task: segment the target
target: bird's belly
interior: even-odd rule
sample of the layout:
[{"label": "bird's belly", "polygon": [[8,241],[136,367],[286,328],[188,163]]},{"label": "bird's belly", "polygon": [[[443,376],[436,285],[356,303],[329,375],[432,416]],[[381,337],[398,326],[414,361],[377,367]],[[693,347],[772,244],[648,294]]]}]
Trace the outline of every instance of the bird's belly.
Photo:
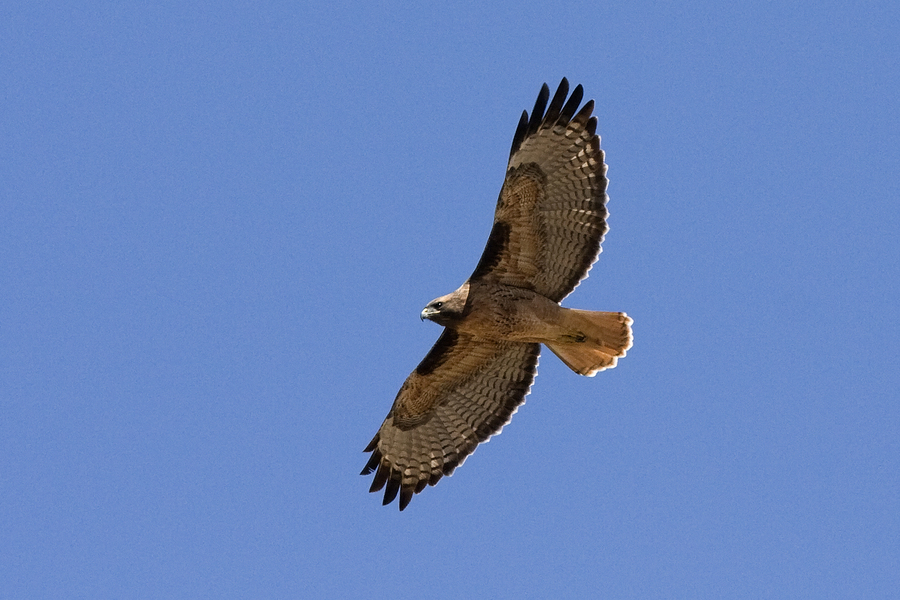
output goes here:
[{"label": "bird's belly", "polygon": [[462,333],[485,339],[514,341],[519,342],[544,342],[557,340],[562,333],[559,326],[561,307],[555,302],[532,291],[510,286],[495,285],[470,297],[471,303],[466,315],[456,328]]}]

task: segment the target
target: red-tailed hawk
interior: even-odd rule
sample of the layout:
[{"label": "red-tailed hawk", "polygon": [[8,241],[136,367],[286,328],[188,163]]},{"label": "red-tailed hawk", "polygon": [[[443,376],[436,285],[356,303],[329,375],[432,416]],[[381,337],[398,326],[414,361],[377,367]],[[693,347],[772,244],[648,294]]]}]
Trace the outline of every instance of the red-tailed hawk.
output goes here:
[{"label": "red-tailed hawk", "polygon": [[625,313],[573,310],[558,305],[585,277],[599,253],[606,229],[606,171],[591,100],[578,110],[584,91],[579,84],[568,99],[568,81],[563,79],[548,107],[549,89],[544,83],[530,117],[524,110],[513,140],[506,176],[496,207],[493,226],[483,254],[471,277],[457,291],[429,302],[420,315],[445,327],[437,342],[403,384],[385,420],[365,451],[373,453],[361,474],[376,473],[369,492],[385,489],[383,504],[388,504],[399,494],[400,511],[406,507],[415,493],[451,474],[479,444],[500,431],[523,401],[534,379],[542,342],[576,373],[588,376],[614,366],[632,345],[631,320]]}]

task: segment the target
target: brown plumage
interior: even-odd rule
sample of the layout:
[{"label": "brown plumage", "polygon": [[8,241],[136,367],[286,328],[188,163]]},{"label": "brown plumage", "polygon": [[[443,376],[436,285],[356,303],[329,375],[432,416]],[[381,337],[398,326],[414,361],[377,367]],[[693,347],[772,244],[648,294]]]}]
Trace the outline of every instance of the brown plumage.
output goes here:
[{"label": "brown plumage", "polygon": [[546,345],[572,370],[587,377],[612,366],[632,346],[631,319],[624,313],[565,309],[558,304],[584,279],[598,255],[606,229],[606,171],[591,100],[578,110],[584,92],[579,84],[568,99],[568,82],[564,78],[548,107],[549,88],[543,85],[530,117],[523,111],[512,145],[506,177],[497,204],[493,227],[483,254],[472,276],[458,289],[427,304],[421,316],[444,326],[443,334],[401,388],[388,415],[365,451],[373,453],[361,474],[375,473],[370,492],[385,489],[384,505],[400,495],[400,511],[406,507],[414,494],[452,473],[479,444],[501,430],[527,395],[535,376],[541,342]]}]

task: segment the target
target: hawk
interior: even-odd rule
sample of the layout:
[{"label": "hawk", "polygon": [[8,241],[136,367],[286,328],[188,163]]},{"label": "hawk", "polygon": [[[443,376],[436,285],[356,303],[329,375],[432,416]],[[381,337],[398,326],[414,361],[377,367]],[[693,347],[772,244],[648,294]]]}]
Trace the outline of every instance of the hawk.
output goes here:
[{"label": "hawk", "polygon": [[548,106],[549,89],[544,83],[530,116],[523,110],[512,144],[509,161],[486,247],[472,275],[458,290],[429,302],[420,315],[445,327],[439,339],[402,385],[385,420],[364,451],[372,453],[361,475],[375,474],[369,492],[384,490],[384,506],[399,496],[400,511],[408,505],[414,494],[450,475],[479,444],[500,431],[531,390],[542,343],[575,372],[588,377],[615,365],[632,345],[631,319],[623,312],[599,312],[562,308],[559,303],[585,278],[599,254],[607,226],[606,167],[591,100],[579,109],[584,91],[579,84],[568,97],[569,85],[564,77]]}]

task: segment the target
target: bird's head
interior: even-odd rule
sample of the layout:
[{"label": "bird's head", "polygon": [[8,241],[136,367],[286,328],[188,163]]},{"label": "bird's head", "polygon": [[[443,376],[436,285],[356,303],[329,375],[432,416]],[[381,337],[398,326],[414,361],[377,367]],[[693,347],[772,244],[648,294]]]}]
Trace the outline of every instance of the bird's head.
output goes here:
[{"label": "bird's head", "polygon": [[448,326],[453,324],[462,318],[468,296],[469,284],[467,283],[452,293],[435,299],[428,303],[421,313],[420,316],[422,320],[428,319],[441,325]]}]

